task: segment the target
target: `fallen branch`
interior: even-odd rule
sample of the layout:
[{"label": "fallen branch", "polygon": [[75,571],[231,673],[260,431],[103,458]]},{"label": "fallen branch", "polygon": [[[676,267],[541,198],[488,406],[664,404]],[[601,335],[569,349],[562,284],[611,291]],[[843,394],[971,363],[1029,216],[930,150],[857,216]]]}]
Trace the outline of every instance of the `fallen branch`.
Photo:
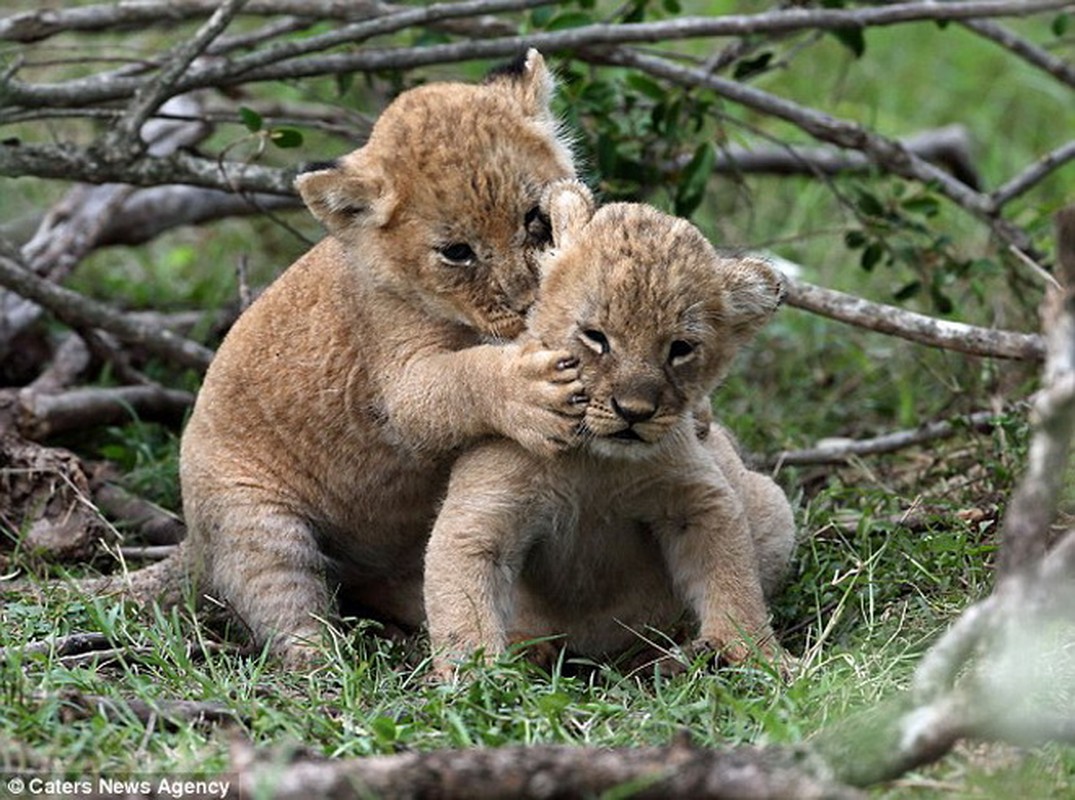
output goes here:
[{"label": "fallen branch", "polygon": [[92,632],[90,633],[78,633],[29,643],[19,646],[0,647],[0,661],[50,654],[57,656],[65,656],[106,649],[112,646],[112,640],[102,633]]},{"label": "fallen branch", "polygon": [[[43,394],[26,389],[17,392],[15,428],[26,438],[39,441],[65,432],[78,431],[140,419],[146,421],[158,421],[177,427],[194,402],[194,396],[189,392],[152,385],[92,388],[73,389],[57,394]],[[0,410],[4,406],[0,398]]]},{"label": "fallen branch", "polygon": [[161,561],[175,554],[178,550],[177,545],[161,545],[155,546],[121,547],[117,549],[125,561]]},{"label": "fallen branch", "polygon": [[[736,146],[720,149],[713,168],[718,172],[736,174],[759,173],[783,175],[833,175],[868,171],[873,164],[865,154],[827,146]],[[900,140],[909,152],[924,160],[942,167],[960,181],[973,188],[978,188],[981,179],[970,152],[970,141],[967,129],[962,125],[955,124],[934,130],[924,131]],[[676,170],[684,168],[694,154],[686,154],[675,165]]]},{"label": "fallen branch", "polygon": [[72,691],[61,694],[62,713],[66,720],[83,719],[98,716],[113,720],[132,717],[147,725],[160,720],[173,727],[191,723],[196,724],[234,722],[241,719],[233,710],[223,704],[197,701],[159,699],[148,701],[135,698],[115,698]]},{"label": "fallen branch", "polygon": [[853,458],[891,453],[902,449],[953,436],[962,431],[971,430],[984,432],[992,429],[1004,416],[991,412],[978,412],[948,420],[927,423],[914,429],[893,432],[862,440],[844,440],[806,449],[782,451],[756,460],[758,467],[772,470],[787,466],[821,465],[842,464]]},{"label": "fallen branch", "polygon": [[[137,540],[159,547],[175,545],[185,537],[186,531],[184,522],[176,515],[140,497],[113,483],[105,481],[93,489],[94,502],[102,512],[126,531],[134,530]],[[131,548],[121,548],[121,552],[127,556],[126,550]]]}]

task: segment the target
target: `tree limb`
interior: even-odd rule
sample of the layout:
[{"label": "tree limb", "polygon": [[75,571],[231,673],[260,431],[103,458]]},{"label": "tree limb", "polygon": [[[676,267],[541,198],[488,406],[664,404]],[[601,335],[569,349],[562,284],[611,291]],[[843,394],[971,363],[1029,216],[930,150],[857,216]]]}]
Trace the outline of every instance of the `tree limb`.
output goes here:
[{"label": "tree limb", "polygon": [[1039,335],[984,328],[936,318],[877,303],[789,278],[786,302],[791,306],[873,331],[896,336],[924,345],[957,351],[969,355],[1030,361],[1042,360],[1044,353],[1044,343]]}]

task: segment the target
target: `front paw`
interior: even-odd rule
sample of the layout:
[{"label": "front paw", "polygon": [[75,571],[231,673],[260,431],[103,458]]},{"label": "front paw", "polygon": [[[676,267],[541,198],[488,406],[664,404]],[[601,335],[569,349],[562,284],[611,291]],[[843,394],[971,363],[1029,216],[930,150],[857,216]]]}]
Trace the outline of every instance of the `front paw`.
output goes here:
[{"label": "front paw", "polygon": [[793,677],[797,661],[779,646],[770,636],[759,642],[749,642],[737,636],[732,638],[714,637],[706,637],[695,640],[691,645],[691,651],[696,654],[704,652],[713,652],[718,665],[734,666],[744,664],[766,665],[775,670],[782,680],[787,681]]},{"label": "front paw", "polygon": [[535,344],[530,344],[521,350],[516,363],[516,375],[519,380],[520,388],[504,433],[531,451],[544,455],[554,454],[567,449],[576,442],[578,430],[588,401],[581,378],[577,359],[568,351],[546,350]]}]

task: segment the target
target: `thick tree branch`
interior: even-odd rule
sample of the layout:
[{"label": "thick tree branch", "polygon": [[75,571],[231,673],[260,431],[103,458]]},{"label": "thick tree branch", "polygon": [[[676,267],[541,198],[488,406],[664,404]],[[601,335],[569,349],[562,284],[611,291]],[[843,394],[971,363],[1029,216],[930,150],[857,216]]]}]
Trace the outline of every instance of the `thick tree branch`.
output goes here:
[{"label": "thick tree branch", "polygon": [[58,394],[42,394],[28,390],[20,391],[19,402],[21,413],[18,427],[21,434],[29,439],[40,440],[63,433],[126,422],[138,418],[148,421],[160,421],[177,427],[193,404],[194,396],[188,392],[155,386],[123,386],[125,387],[72,389]]},{"label": "thick tree branch", "polygon": [[1044,354],[1044,345],[1039,335],[984,328],[940,319],[873,302],[833,290],[819,287],[789,278],[787,297],[788,305],[873,331],[904,338],[917,343],[977,356],[1033,361],[1041,360]]}]

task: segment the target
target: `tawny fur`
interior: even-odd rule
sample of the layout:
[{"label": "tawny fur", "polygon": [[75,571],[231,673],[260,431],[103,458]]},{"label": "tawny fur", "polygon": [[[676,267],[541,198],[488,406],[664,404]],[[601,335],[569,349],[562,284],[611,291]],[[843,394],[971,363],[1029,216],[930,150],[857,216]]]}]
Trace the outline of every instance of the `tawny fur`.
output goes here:
[{"label": "tawny fur", "polygon": [[382,113],[366,145],[327,168],[299,175],[296,188],[330,234],[284,273],[241,317],[222,344],[204,382],[181,444],[181,485],[189,536],[181,555],[201,589],[229,607],[254,633],[292,663],[305,662],[321,636],[320,620],[333,618],[336,597],[402,627],[421,624],[423,552],[453,461],[461,449],[487,436],[508,436],[529,451],[552,453],[570,438],[579,416],[577,371],[564,351],[490,341],[520,334],[538,285],[537,251],[547,244],[548,229],[535,212],[546,184],[575,174],[569,153],[548,108],[553,84],[540,55],[534,50],[515,69],[478,85],[435,83],[403,93]]},{"label": "tawny fur", "polygon": [[555,248],[547,254],[540,299],[529,321],[529,337],[547,347],[569,350],[579,359],[589,403],[584,418],[584,443],[579,449],[551,456],[529,453],[507,439],[483,444],[460,457],[453,469],[448,493],[427,549],[425,599],[437,675],[451,676],[454,662],[476,650],[498,655],[510,642],[557,635],[569,651],[590,656],[614,656],[631,647],[648,628],[671,633],[689,616],[697,623],[697,641],[735,662],[749,655],[749,641],[776,657],[765,597],[777,588],[788,565],[794,541],[794,522],[787,498],[770,478],[747,470],[725,431],[716,424],[704,442],[696,436],[693,408],[705,404],[740,348],[773,314],[784,292],[781,276],[761,259],[720,257],[694,226],[642,205],[614,204],[595,212],[588,191],[574,181],[553,185],[544,202],[552,223]]}]

